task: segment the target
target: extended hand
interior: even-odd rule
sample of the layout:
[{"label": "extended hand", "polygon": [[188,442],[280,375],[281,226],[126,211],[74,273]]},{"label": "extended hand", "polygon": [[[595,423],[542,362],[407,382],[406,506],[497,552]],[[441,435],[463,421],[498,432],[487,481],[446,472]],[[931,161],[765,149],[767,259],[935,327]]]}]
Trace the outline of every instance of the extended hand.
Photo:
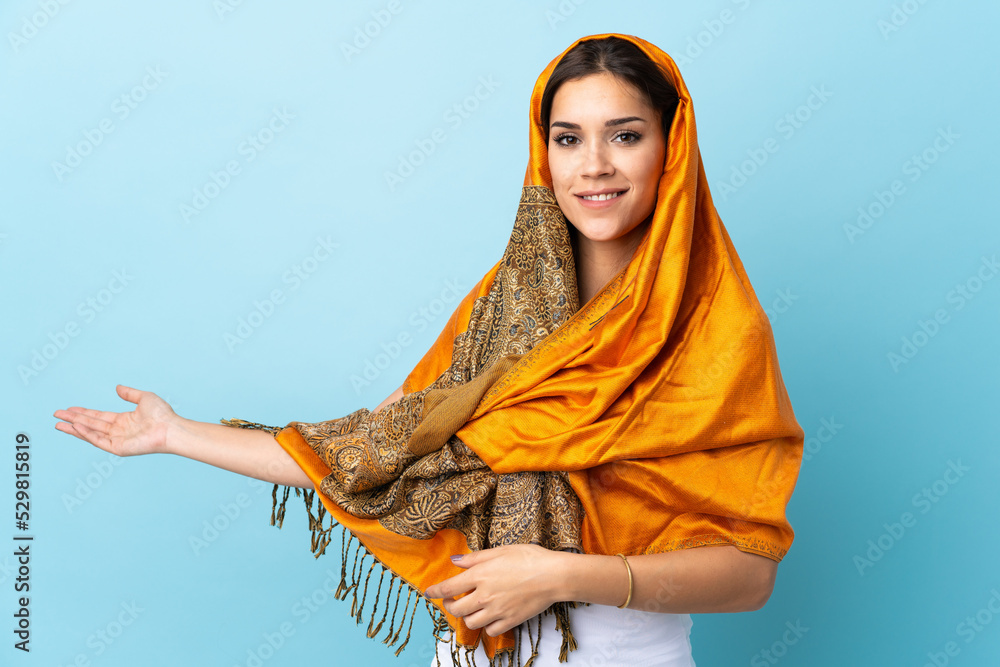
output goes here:
[{"label": "extended hand", "polygon": [[545,610],[553,603],[560,600],[561,573],[565,571],[563,559],[567,554],[546,549],[536,545],[508,545],[467,554],[454,564],[465,571],[428,588],[425,594],[428,598],[443,598],[443,606],[452,615],[462,618],[470,629],[483,628],[488,636],[497,636]]},{"label": "extended hand", "polygon": [[56,410],[54,417],[63,420],[55,425],[56,429],[82,439],[104,450],[120,456],[129,456],[162,451],[165,444],[168,423],[177,416],[169,405],[154,393],[141,391],[122,385],[116,385],[117,393],[123,399],[137,405],[135,411],[118,413],[100,411],[71,406],[68,410]]}]

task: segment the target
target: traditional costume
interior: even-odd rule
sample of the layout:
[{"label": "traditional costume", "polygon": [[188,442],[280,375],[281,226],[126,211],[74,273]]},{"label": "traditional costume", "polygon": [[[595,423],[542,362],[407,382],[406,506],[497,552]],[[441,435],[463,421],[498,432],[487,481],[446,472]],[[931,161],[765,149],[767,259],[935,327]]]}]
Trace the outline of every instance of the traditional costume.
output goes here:
[{"label": "traditional costume", "polygon": [[[460,572],[448,556],[510,544],[533,543],[549,549],[627,556],[727,544],[780,562],[794,538],[784,512],[800,468],[803,439],[781,378],[771,328],[712,201],[698,147],[692,100],[673,60],[651,43],[622,34],[653,60],[677,90],[679,101],[670,131],[652,222],[629,264],[581,308],[568,224],[554,197],[548,166],[545,128],[540,125],[540,99],[553,68],[578,41],[613,36],[597,35],[580,39],[549,64],[536,81],[530,104],[530,158],[512,234],[502,257],[461,302],[432,347],[405,379],[402,398],[375,413],[363,408],[336,420],[274,428],[240,420],[224,420],[231,426],[269,429],[316,485],[305,494],[316,556],[325,552],[335,527],[342,526],[340,599],[352,598],[351,612],[359,621],[368,616],[367,634],[394,645],[406,626],[405,645],[416,607],[422,601],[433,617],[435,634],[450,636],[455,666],[480,643],[493,664],[521,665],[531,658],[535,639],[518,627],[494,638],[448,614],[437,600],[423,599],[422,590]],[[573,601],[550,606],[562,637],[560,660],[573,657]],[[281,524],[290,490],[286,487],[271,519]]]}]

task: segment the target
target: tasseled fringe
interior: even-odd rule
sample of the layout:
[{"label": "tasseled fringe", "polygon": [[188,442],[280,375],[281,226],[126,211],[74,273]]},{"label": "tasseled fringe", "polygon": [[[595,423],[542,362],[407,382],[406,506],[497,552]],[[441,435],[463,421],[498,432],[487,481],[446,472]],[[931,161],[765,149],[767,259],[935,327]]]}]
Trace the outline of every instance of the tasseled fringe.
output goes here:
[{"label": "tasseled fringe", "polygon": [[314,517],[312,513],[312,505],[315,492],[311,490],[304,492],[305,496],[304,498],[307,510],[309,521],[309,526],[311,533],[311,548],[316,558],[323,555],[331,541],[331,533],[339,524],[331,519],[329,527],[323,528],[324,521],[327,516],[327,511],[322,502],[318,502],[317,515]]},{"label": "tasseled fringe", "polygon": [[[378,584],[373,599],[366,636],[374,639],[382,629],[388,614],[391,598],[395,595],[392,614],[382,643],[392,646],[397,644],[405,624],[407,629],[404,639],[394,653],[398,657],[409,641],[419,599],[423,597],[421,593],[375,558],[346,527],[342,527],[341,546],[341,579],[333,597],[343,601],[352,594],[351,615],[359,625],[362,621],[370,580],[376,564],[380,567]],[[317,558],[324,554],[331,541],[331,533],[338,525],[320,501],[314,515],[315,491],[294,488],[295,495],[303,497],[307,512],[311,537],[311,550]],[[528,645],[532,649],[527,661],[522,664],[521,648],[523,641],[523,629],[518,626],[516,646],[496,652],[488,667],[531,667],[537,657],[541,634],[541,615],[525,622],[528,630]],[[569,652],[578,648],[570,627],[568,609],[577,605],[572,602],[561,602],[553,605],[543,613],[555,613],[556,625],[563,637],[558,661],[567,662]],[[285,487],[279,500],[279,484],[272,491],[272,510],[270,523],[281,529],[292,487]],[[450,650],[454,667],[461,667],[463,660],[467,667],[475,667],[475,649],[457,645],[453,631],[450,635]],[[434,637],[439,642],[449,641],[442,635],[450,629],[444,614],[424,598],[425,605],[432,621]],[[238,419],[222,419],[221,423],[230,427],[263,430],[275,435],[283,429]],[[383,582],[387,569],[391,575],[384,599],[383,614],[376,625],[375,620],[382,596]],[[365,559],[370,555],[372,559],[365,577],[360,603],[358,596]],[[408,589],[403,611],[397,626],[396,620],[404,584]],[[347,569],[352,546],[355,550],[349,579]],[[536,635],[532,634],[532,620],[536,627]]]},{"label": "tasseled fringe", "polygon": [[[408,626],[406,636],[403,642],[395,652],[395,656],[398,657],[409,641],[411,636],[412,625],[416,614],[417,604],[417,600],[415,597],[414,601],[413,610],[410,616],[410,622]],[[418,591],[418,597],[422,595]],[[404,612],[404,621],[405,619],[405,610]]]},{"label": "tasseled fringe", "polygon": [[451,629],[446,617],[443,613],[431,604],[429,600],[425,599],[425,604],[430,615],[434,625],[433,629],[433,633],[436,639],[443,640],[442,635],[444,633]]},{"label": "tasseled fringe", "polygon": [[[385,613],[376,627],[374,624],[377,611],[385,573],[390,570],[383,568],[379,574],[379,580],[378,587],[375,594],[374,605],[372,611],[372,615],[366,633],[369,638],[374,638],[378,633],[382,626],[385,617]],[[397,576],[392,573],[393,581]],[[389,607],[386,606],[386,613]]]},{"label": "tasseled fringe", "polygon": [[291,487],[284,487],[284,492],[283,497],[279,505],[277,498],[278,485],[274,485],[272,492],[272,510],[270,522],[272,526],[277,525],[279,528],[282,527],[285,514],[286,505]]},{"label": "tasseled fringe", "polygon": [[220,423],[227,426],[238,428],[257,430],[262,430],[268,432],[273,435],[277,435],[282,430],[282,427],[269,426],[254,422],[238,419],[221,419]]},{"label": "tasseled fringe", "polygon": [[[409,609],[409,606],[412,594],[415,590],[411,587],[408,587],[408,592],[402,618],[403,618],[405,623],[406,615]],[[402,622],[401,624],[389,642],[383,642],[391,646],[398,640],[399,634],[402,628]],[[414,603],[414,609],[417,607]],[[397,599],[397,607],[398,605],[398,597]]]},{"label": "tasseled fringe", "polygon": [[[343,601],[351,598],[350,614],[359,625],[367,612],[370,621],[365,632],[369,638],[375,639],[386,628],[382,643],[395,647],[406,627],[406,633],[395,652],[397,657],[409,642],[417,609],[417,599],[423,595],[385,566],[348,530],[335,521],[321,502],[316,503],[315,491],[294,489],[296,497],[301,495],[305,504],[311,536],[311,549],[317,558],[325,553],[327,547],[332,541],[332,530],[341,527],[341,578],[333,597]],[[291,490],[288,486],[279,494],[279,485],[275,485],[272,495],[272,524],[281,528]],[[425,599],[437,637],[449,627],[444,616]],[[379,578],[370,605],[368,595],[373,573]],[[400,616],[398,607],[401,602],[404,584],[407,592],[403,611]],[[391,575],[387,586],[384,579],[387,573]],[[364,563],[369,559],[367,571]],[[377,612],[382,607],[381,618]]]},{"label": "tasseled fringe", "polygon": [[[537,629],[537,636],[533,638],[531,635],[531,618],[527,623],[529,641],[529,645],[531,649],[531,654],[525,667],[531,667],[538,654],[538,648],[541,637],[541,620],[540,616],[535,618]],[[520,662],[520,653],[518,658]]]},{"label": "tasseled fringe", "polygon": [[562,639],[559,657],[559,662],[566,662],[568,659],[568,652],[577,649],[577,643],[571,631],[568,613],[568,608],[566,604],[556,604],[550,608],[556,619],[556,629],[560,631],[562,635]]},{"label": "tasseled fringe", "polygon": [[[369,555],[366,549],[365,552],[361,557],[360,567],[355,575],[354,569],[352,569],[352,583],[351,587],[352,593],[352,601],[350,613],[352,617],[357,617],[357,623],[360,623],[360,614],[358,611],[358,590],[360,586],[360,574],[363,569],[364,561]],[[355,555],[355,559],[357,562],[357,553],[361,551],[360,546]]]},{"label": "tasseled fringe", "polygon": [[[577,643],[570,628],[568,610],[577,606],[577,602],[561,602],[553,605],[539,615],[526,621],[522,626],[518,626],[515,646],[497,651],[488,663],[488,667],[532,667],[538,655],[542,629],[542,615],[554,614],[557,629],[561,631],[563,638],[558,662],[568,662],[568,653],[577,649]],[[475,647],[467,647],[458,645],[453,632],[450,638],[450,651],[454,667],[478,667],[475,657]],[[527,646],[531,651],[526,662],[522,662],[521,648],[524,641],[523,625],[527,627],[528,642]],[[435,632],[435,636],[441,641],[440,636]],[[436,667],[440,667],[439,659]]]},{"label": "tasseled fringe", "polygon": [[[344,602],[351,596],[350,614],[360,626],[366,613],[370,616],[366,636],[374,639],[387,626],[382,643],[395,647],[406,626],[406,632],[394,653],[398,657],[409,642],[419,600],[423,598],[433,625],[434,638],[438,641],[449,641],[443,636],[451,629],[444,614],[407,582],[382,564],[347,528],[334,521],[321,501],[313,512],[316,491],[294,489],[296,496],[302,495],[307,513],[311,537],[311,548],[316,557],[323,555],[331,541],[332,530],[341,526],[341,579],[333,596]],[[518,627],[516,646],[496,652],[488,667],[532,667],[538,655],[542,624],[540,615],[526,622],[529,654],[526,662],[522,662],[523,629]],[[554,614],[557,628],[562,634],[559,662],[567,662],[569,653],[578,647],[570,627],[568,609],[577,605],[571,601],[551,605],[543,614]],[[454,667],[476,667],[475,649],[458,645],[451,632],[451,655]],[[276,484],[273,492],[272,525],[282,526],[291,489],[287,487],[280,493]],[[369,584],[377,566],[378,581],[370,607],[367,612]],[[406,598],[401,616],[398,608],[406,585]],[[387,586],[384,581],[387,572],[391,575]],[[383,610],[376,623],[380,604]],[[367,569],[364,563],[370,558]]]},{"label": "tasseled fringe", "polygon": [[[379,567],[377,586],[370,605],[370,619],[366,634],[374,640],[383,629],[391,605],[393,610],[382,643],[392,646],[396,646],[405,626],[406,634],[394,653],[398,657],[410,640],[419,600],[423,595],[402,578],[387,568],[349,531],[334,520],[321,502],[315,503],[316,491],[294,488],[295,496],[303,496],[311,537],[311,550],[317,558],[325,553],[333,530],[342,527],[341,546],[341,579],[333,596],[344,602],[350,594],[352,600],[350,612],[358,625],[362,622],[368,597],[368,590],[375,567]],[[282,528],[292,487],[286,487],[281,491],[276,483],[272,491],[271,525]],[[275,435],[283,429],[238,419],[225,419],[220,422],[230,427],[263,430]],[[434,627],[435,637],[440,637],[449,627],[444,615],[424,599]],[[397,614],[405,584],[407,594],[402,615]],[[386,571],[391,574],[389,584],[383,587]],[[381,619],[376,623],[378,609],[384,603]],[[364,570],[365,560],[370,557],[371,561],[366,574]],[[349,560],[351,564],[350,577],[347,570]],[[362,588],[362,574],[365,574]],[[355,553],[351,558],[352,547]],[[313,512],[314,502],[317,506]]]},{"label": "tasseled fringe", "polygon": [[[388,613],[391,598],[395,595],[392,614],[382,643],[392,646],[399,640],[404,624],[407,628],[405,637],[394,653],[398,657],[409,641],[419,599],[424,595],[385,566],[372,554],[346,528],[341,526],[341,579],[333,597],[344,602],[350,594],[352,599],[350,613],[359,625],[362,621],[370,580],[376,564],[380,567],[378,584],[371,607],[369,624],[366,633],[369,638],[375,638],[382,629]],[[307,512],[311,537],[311,550],[317,558],[324,554],[331,541],[331,532],[339,526],[320,501],[314,515],[315,491],[294,488],[295,495],[303,497]],[[523,640],[523,630],[519,625],[515,646],[497,652],[489,662],[489,667],[503,667],[506,657],[506,667],[531,667],[537,657],[541,634],[541,614],[526,622],[531,654],[522,666],[521,647]],[[571,630],[568,609],[577,607],[575,602],[559,602],[550,607],[542,614],[555,614],[556,627],[562,634],[559,662],[566,662],[570,651],[576,650],[577,644]],[[279,500],[279,485],[275,484],[272,494],[271,524],[281,529],[292,487],[285,487]],[[444,614],[424,598],[425,605],[432,621],[435,639],[440,642],[449,641],[442,635],[450,629]],[[475,667],[475,649],[457,645],[453,631],[450,635],[450,648],[454,667],[462,667],[460,651],[464,649],[466,667]],[[283,429],[238,419],[222,419],[221,423],[231,427],[261,430],[276,435]],[[382,616],[376,625],[375,620],[382,595],[384,577],[387,569],[391,575],[386,591]],[[398,625],[396,619],[404,583],[408,589],[403,612]],[[358,596],[365,561],[370,555],[373,559],[365,576],[360,602]],[[349,579],[347,569],[352,546],[355,550]],[[532,636],[532,621],[535,622],[537,634]]]},{"label": "tasseled fringe", "polygon": [[[365,581],[363,594],[358,609],[358,613],[356,617],[357,621],[357,625],[361,623],[361,615],[360,611],[364,606],[367,596],[369,582],[376,563],[374,557],[369,569]],[[373,619],[375,611],[377,611],[377,600],[376,598],[375,606],[372,611]],[[383,573],[386,568],[383,568]]]},{"label": "tasseled fringe", "polygon": [[342,531],[341,579],[335,595],[338,599],[342,600],[346,599],[346,592],[348,585],[346,579],[346,571],[347,555],[350,548],[351,542],[354,538],[353,534],[350,534],[350,539],[345,543],[345,538],[349,531]]},{"label": "tasseled fringe", "polygon": [[398,603],[402,588],[405,582],[404,580],[400,579],[396,593],[396,603],[394,606],[392,615],[389,626],[389,634],[384,638],[382,643],[389,645],[391,646],[392,628],[395,624],[395,620],[398,609]]}]

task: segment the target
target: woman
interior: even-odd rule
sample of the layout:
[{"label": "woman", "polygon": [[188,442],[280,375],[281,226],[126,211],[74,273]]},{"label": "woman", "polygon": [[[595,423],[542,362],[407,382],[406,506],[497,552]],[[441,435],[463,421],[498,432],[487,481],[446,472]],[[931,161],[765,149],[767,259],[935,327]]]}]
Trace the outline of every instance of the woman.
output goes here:
[{"label": "woman", "polygon": [[[399,388],[378,407],[319,424],[293,422],[283,429],[233,419],[216,426],[181,419],[155,394],[118,386],[119,396],[138,405],[132,413],[108,413],[76,408],[56,412],[59,429],[122,456],[164,450],[286,486],[320,491],[318,513],[313,515],[313,493],[305,492],[317,556],[325,551],[334,525],[343,526],[341,599],[353,594],[352,613],[360,620],[367,603],[372,607],[367,634],[377,636],[388,619],[387,643],[394,644],[422,595],[435,622],[439,659],[550,663],[691,665],[690,613],[750,611],[764,605],[794,534],[784,514],[801,462],[802,438],[780,376],[770,327],[711,200],[699,154],[690,96],[672,60],[655,46],[632,36],[599,35],[580,39],[549,64],[536,83],[531,102],[530,158],[515,225],[504,255],[460,304],[437,341]],[[283,518],[287,489],[273,520]],[[406,592],[402,621],[395,616]]]}]

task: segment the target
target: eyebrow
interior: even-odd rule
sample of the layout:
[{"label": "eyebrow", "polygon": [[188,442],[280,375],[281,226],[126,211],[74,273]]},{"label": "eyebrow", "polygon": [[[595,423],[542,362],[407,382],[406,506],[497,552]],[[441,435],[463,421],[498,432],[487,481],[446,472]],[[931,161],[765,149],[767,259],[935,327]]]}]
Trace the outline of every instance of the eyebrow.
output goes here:
[{"label": "eyebrow", "polygon": [[[605,127],[612,127],[636,121],[643,122],[647,122],[643,118],[635,116],[629,116],[631,117],[626,117],[609,120],[605,122]],[[578,124],[561,121],[556,121],[551,124],[551,128],[560,127],[568,129],[578,130],[582,128]]]}]

